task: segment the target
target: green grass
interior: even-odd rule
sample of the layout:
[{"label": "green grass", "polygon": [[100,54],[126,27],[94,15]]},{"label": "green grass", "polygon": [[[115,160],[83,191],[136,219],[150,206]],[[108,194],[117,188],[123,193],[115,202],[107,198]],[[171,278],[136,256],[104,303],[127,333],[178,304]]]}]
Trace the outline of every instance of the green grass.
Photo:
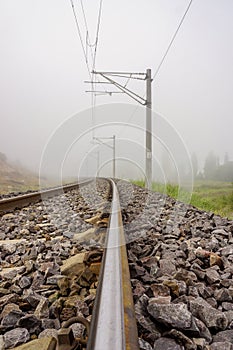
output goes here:
[{"label": "green grass", "polygon": [[206,182],[203,181],[195,183],[191,201],[191,204],[199,208],[203,209],[207,211],[211,211],[215,213],[233,219],[233,184],[228,182],[216,182],[210,181]]},{"label": "green grass", "polygon": [[[216,214],[233,219],[233,183],[216,181],[197,181],[194,185],[193,191],[194,192],[190,193],[176,185],[168,183],[168,184],[153,183],[152,186],[153,191],[163,193],[168,195],[171,197],[192,205],[200,209],[213,212]],[[131,181],[134,183],[142,187],[146,184],[141,180],[139,181]]]}]

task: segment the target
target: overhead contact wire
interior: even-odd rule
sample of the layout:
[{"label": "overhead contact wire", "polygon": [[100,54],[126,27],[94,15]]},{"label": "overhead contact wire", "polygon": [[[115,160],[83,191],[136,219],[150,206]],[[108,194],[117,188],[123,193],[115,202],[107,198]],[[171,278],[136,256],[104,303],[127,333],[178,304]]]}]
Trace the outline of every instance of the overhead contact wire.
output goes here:
[{"label": "overhead contact wire", "polygon": [[102,8],[103,0],[100,0],[100,4],[98,18],[97,30],[96,37],[95,46],[94,55],[93,66],[93,70],[95,70],[95,65],[96,59],[97,49],[99,38],[100,20],[101,21]]},{"label": "overhead contact wire", "polygon": [[73,1],[74,0],[70,0],[71,5],[73,12],[74,17],[76,25],[76,26],[80,40],[84,56],[84,58],[86,63],[87,69],[90,77],[91,79],[91,74],[89,66],[88,59],[85,49],[81,34],[81,33],[78,20],[76,13],[75,8]]},{"label": "overhead contact wire", "polygon": [[[190,0],[190,1],[183,15],[175,32],[173,35],[171,40],[160,62],[153,76],[152,80],[154,81],[155,78],[158,74],[173,44],[181,27],[188,12],[189,11],[192,4],[193,0]],[[136,112],[139,106],[136,106],[130,117],[127,122],[131,122],[130,121]],[[145,97],[145,93],[143,97],[144,99]]]},{"label": "overhead contact wire", "polygon": [[162,59],[159,64],[153,76],[153,81],[158,74],[168,54],[171,47],[174,42],[177,35],[181,27],[188,12],[192,4],[193,0],[191,0],[189,3],[187,8],[173,36],[162,58]]}]

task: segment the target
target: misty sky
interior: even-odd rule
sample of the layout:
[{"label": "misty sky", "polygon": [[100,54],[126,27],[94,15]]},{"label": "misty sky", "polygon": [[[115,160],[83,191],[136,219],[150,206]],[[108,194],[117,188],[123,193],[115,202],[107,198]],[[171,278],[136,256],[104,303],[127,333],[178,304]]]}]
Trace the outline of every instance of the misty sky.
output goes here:
[{"label": "misty sky", "polygon": [[[0,113],[1,122],[0,143],[0,152],[4,152],[13,160],[19,159],[28,166],[38,169],[43,150],[52,134],[71,117],[91,107],[91,95],[84,91],[91,88],[83,82],[89,78],[71,7],[70,0],[0,0],[0,94],[1,98]],[[196,152],[201,164],[211,149],[223,160],[226,151],[233,161],[232,133],[233,119],[233,44],[233,0],[194,0],[174,43],[153,85],[153,110],[162,115],[177,131],[187,146],[189,153]],[[123,1],[103,0],[103,5],[96,62],[96,71],[122,71],[143,72],[150,67],[153,75],[188,5],[189,0],[131,0]],[[105,95],[97,97],[96,104],[125,103],[134,104],[128,114],[121,118],[113,113],[109,115],[109,122],[126,122],[137,104],[123,94],[111,96]],[[91,42],[95,40],[99,1],[91,1],[83,0]],[[74,0],[84,42],[86,34],[79,0]],[[80,130],[94,127],[90,112],[84,119],[80,118]],[[144,96],[145,90],[145,82],[130,82],[128,86]],[[80,150],[86,147],[85,152],[94,146],[90,144],[91,137],[87,137]],[[112,127],[107,134],[121,133],[121,129]],[[154,117],[153,124],[154,133],[159,127]],[[101,118],[95,117],[95,124],[99,124]]]}]

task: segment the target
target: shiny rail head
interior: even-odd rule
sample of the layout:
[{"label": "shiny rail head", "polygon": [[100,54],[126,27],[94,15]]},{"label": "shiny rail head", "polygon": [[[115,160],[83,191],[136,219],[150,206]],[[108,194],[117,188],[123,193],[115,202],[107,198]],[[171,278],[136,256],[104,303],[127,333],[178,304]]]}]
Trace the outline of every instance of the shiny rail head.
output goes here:
[{"label": "shiny rail head", "polygon": [[139,350],[137,329],[133,301],[128,263],[122,222],[121,211],[118,192],[115,183],[111,180],[112,190],[112,203],[108,231],[107,229],[106,246],[102,263],[100,277],[91,324],[91,329],[88,343],[87,350],[100,350],[104,349],[119,350]]}]

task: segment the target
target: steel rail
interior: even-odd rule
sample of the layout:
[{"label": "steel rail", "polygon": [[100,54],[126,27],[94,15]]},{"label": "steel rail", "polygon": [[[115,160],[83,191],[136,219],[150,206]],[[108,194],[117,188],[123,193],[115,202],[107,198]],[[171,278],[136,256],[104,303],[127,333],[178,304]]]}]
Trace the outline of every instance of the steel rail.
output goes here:
[{"label": "steel rail", "polygon": [[87,346],[87,350],[101,350],[105,349],[118,350],[139,350],[138,341],[138,336],[130,278],[129,268],[124,235],[118,191],[114,182],[110,179],[112,187],[112,203],[109,224],[106,237],[106,246],[104,252],[94,308],[92,317],[90,333]]},{"label": "steel rail", "polygon": [[28,205],[39,202],[42,199],[50,198],[54,196],[60,195],[63,193],[87,184],[88,183],[89,183],[94,180],[92,179],[85,179],[85,180],[75,183],[58,187],[42,190],[38,192],[34,192],[13,197],[7,198],[0,200],[0,214],[6,213],[17,208],[21,208]]}]

